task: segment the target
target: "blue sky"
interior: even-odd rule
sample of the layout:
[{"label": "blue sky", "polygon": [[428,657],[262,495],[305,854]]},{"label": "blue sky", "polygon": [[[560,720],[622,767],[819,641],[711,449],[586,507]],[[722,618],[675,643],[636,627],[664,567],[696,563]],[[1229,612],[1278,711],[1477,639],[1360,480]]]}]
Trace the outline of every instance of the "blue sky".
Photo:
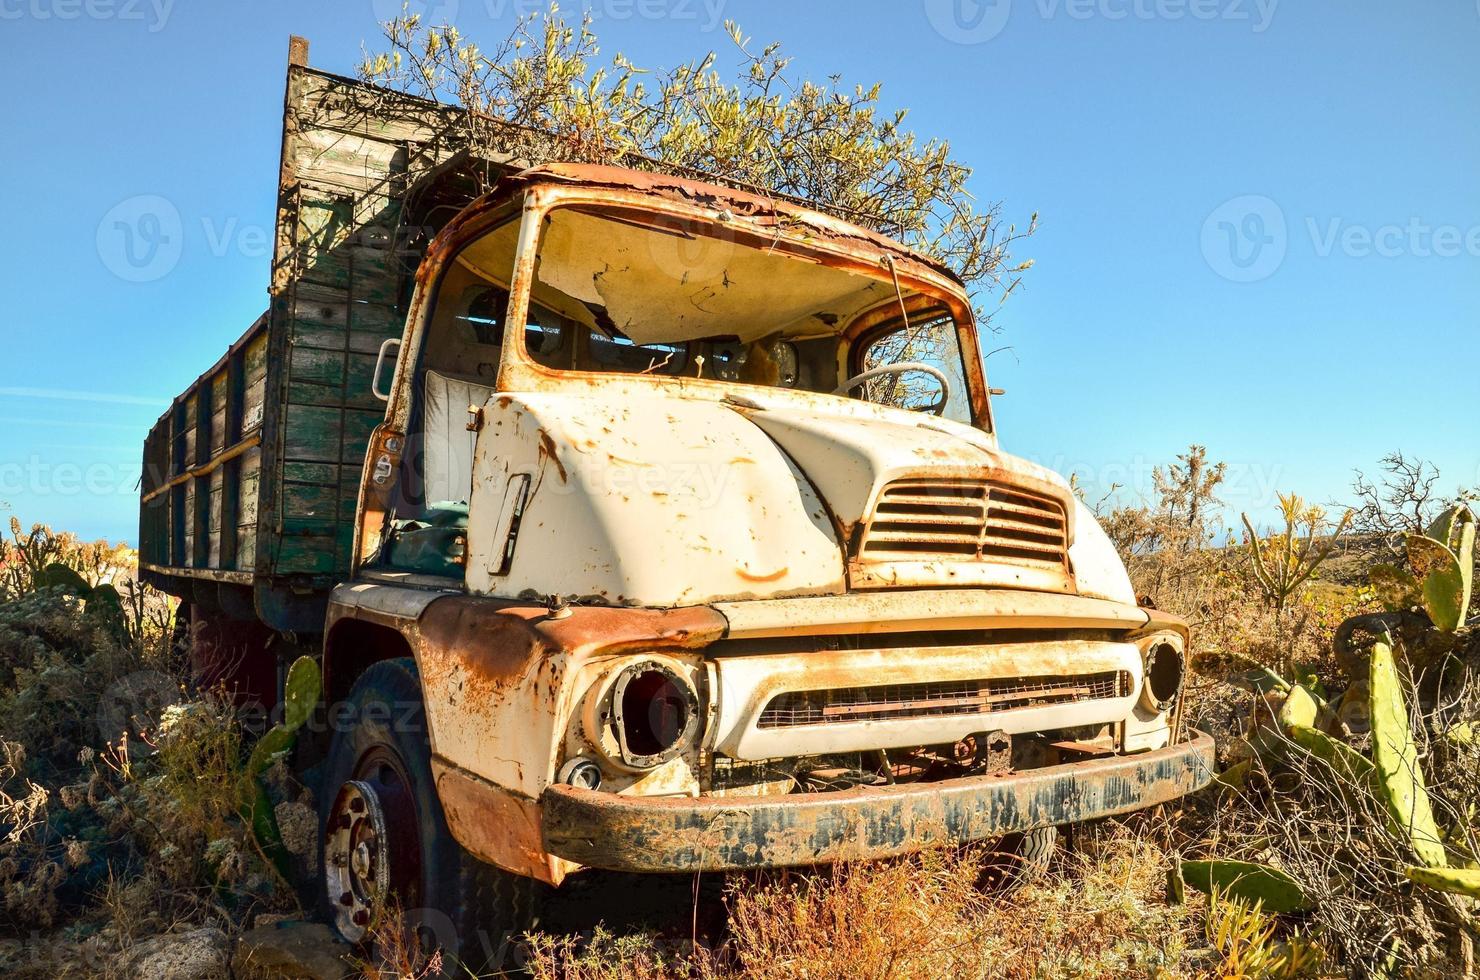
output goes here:
[{"label": "blue sky", "polygon": [[[1480,337],[1480,10],[1475,0],[1041,0],[765,3],[736,0],[590,0],[606,53],[622,50],[643,66],[666,67],[712,48],[732,57],[717,21],[732,17],[759,42],[778,38],[806,74],[885,83],[885,102],[907,107],[920,134],[945,136],[975,169],[973,192],[1020,223],[1039,210],[1040,230],[1019,252],[1037,265],[996,319],[1004,352],[989,361],[1004,446],[1104,488],[1114,482],[1149,491],[1150,469],[1196,440],[1232,466],[1228,503],[1267,517],[1278,489],[1325,501],[1344,497],[1352,472],[1396,448],[1435,460],[1448,487],[1480,484],[1480,442],[1470,432],[1476,396],[1474,341]],[[26,521],[45,521],[89,535],[134,540],[138,457],[147,424],[264,309],[287,35],[309,36],[314,66],[349,74],[390,1],[0,0],[0,131],[5,133],[0,323],[8,367],[0,379],[0,501]],[[181,217],[178,261],[158,280],[132,282],[107,229],[143,196],[162,196]],[[440,10],[475,39],[501,38],[521,5],[517,0],[442,0]]]}]

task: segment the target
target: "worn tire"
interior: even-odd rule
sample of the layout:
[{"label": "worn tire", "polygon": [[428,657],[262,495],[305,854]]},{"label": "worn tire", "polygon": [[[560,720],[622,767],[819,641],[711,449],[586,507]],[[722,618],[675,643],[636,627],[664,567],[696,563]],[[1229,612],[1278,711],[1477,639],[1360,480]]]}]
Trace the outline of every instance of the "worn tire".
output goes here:
[{"label": "worn tire", "polygon": [[998,895],[1009,895],[1043,876],[1046,872],[1056,849],[1059,835],[1056,827],[1051,826],[1004,836],[988,848],[977,884],[984,891]]},{"label": "worn tire", "polygon": [[[413,659],[401,658],[373,664],[357,681],[338,716],[319,791],[319,881],[316,889],[323,916],[345,939],[361,947],[369,956],[391,961],[405,957],[404,951],[392,954],[398,942],[421,968],[439,951],[443,957],[443,976],[468,976],[521,968],[522,935],[535,921],[539,883],[484,864],[465,851],[451,836],[435,787],[419,677]],[[398,937],[381,930],[366,931],[343,921],[340,899],[345,878],[331,878],[329,822],[341,827],[349,804],[340,804],[341,791],[360,796],[359,786],[385,787],[394,783],[397,792],[385,794],[384,818],[390,867],[396,869],[398,854],[410,857],[400,862],[404,874],[386,873],[393,906],[400,909],[405,924]]]}]

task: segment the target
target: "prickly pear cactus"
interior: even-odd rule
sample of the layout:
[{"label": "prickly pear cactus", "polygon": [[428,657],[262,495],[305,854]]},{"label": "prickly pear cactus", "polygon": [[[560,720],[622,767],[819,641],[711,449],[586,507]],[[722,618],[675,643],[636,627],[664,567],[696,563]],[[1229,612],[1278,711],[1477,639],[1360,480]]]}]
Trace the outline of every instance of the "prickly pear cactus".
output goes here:
[{"label": "prickly pear cactus", "polygon": [[1265,865],[1231,860],[1181,861],[1181,877],[1186,884],[1209,894],[1216,888],[1220,894],[1251,902],[1260,902],[1266,911],[1277,913],[1289,913],[1307,910],[1311,903],[1297,882],[1282,870]]},{"label": "prickly pear cactus", "polygon": [[1397,612],[1414,608],[1422,604],[1423,600],[1421,587],[1417,579],[1409,572],[1392,564],[1382,563],[1371,567],[1368,572],[1368,578],[1378,601],[1388,611]]},{"label": "prickly pear cactus", "polygon": [[298,731],[308,720],[321,695],[322,681],[320,667],[315,660],[307,656],[298,658],[290,668],[285,684],[283,721],[265,733],[254,748],[246,767],[240,815],[285,879],[290,879],[291,866],[262,776],[278,756],[292,750],[296,742]]},{"label": "prickly pear cactus", "polygon": [[1240,791],[1246,788],[1249,776],[1253,767],[1253,760],[1247,759],[1230,766],[1222,772],[1215,774],[1213,778],[1215,783],[1226,788]]},{"label": "prickly pear cactus", "polygon": [[258,741],[248,764],[248,774],[256,778],[265,772],[276,756],[293,748],[299,729],[306,723],[319,699],[321,690],[321,671],[316,661],[307,656],[298,658],[290,668],[285,682],[284,693],[283,721],[271,729]]},{"label": "prickly pear cactus", "polygon": [[1302,685],[1297,685],[1291,689],[1278,713],[1278,721],[1281,728],[1288,730],[1294,727],[1314,728],[1319,709],[1316,699],[1308,689]]},{"label": "prickly pear cactus", "polygon": [[64,564],[53,562],[41,569],[34,577],[35,587],[56,589],[83,601],[86,614],[100,623],[116,641],[126,644],[129,640],[128,626],[121,596],[113,585],[105,583],[95,587],[89,586],[79,572]]},{"label": "prickly pear cactus", "polygon": [[1370,666],[1371,720],[1373,756],[1380,794],[1393,822],[1407,836],[1415,853],[1423,863],[1431,867],[1443,867],[1447,862],[1441,836],[1435,822],[1409,723],[1409,717],[1392,651],[1386,643],[1378,642],[1373,648]]},{"label": "prickly pear cactus", "polygon": [[1419,884],[1438,890],[1480,899],[1480,869],[1454,868],[1432,868],[1408,867],[1405,873],[1409,879]]},{"label": "prickly pear cactus", "polygon": [[1376,771],[1373,762],[1347,744],[1331,737],[1312,727],[1293,726],[1290,730],[1291,739],[1333,768],[1338,775],[1357,785],[1365,787],[1374,786]]},{"label": "prickly pear cactus", "polygon": [[1409,561],[1420,589],[1425,610],[1436,627],[1450,634],[1465,624],[1473,592],[1474,556],[1476,532],[1476,517],[1466,505],[1447,510],[1431,526],[1426,534],[1410,534],[1406,539]]},{"label": "prickly pear cactus", "polygon": [[314,659],[305,656],[298,659],[290,668],[285,682],[283,726],[295,732],[308,721],[321,695],[322,680],[320,667]]},{"label": "prickly pear cactus", "polygon": [[76,597],[86,599],[93,590],[76,570],[60,563],[52,562],[35,575],[34,580],[36,588],[56,588]]}]

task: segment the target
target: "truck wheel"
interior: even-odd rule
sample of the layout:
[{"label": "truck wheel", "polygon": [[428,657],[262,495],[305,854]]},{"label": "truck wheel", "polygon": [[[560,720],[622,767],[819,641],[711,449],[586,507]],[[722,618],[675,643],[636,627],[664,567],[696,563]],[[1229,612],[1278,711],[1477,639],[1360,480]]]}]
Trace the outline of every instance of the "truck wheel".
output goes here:
[{"label": "truck wheel", "polygon": [[422,694],[414,660],[403,658],[374,663],[356,682],[344,707],[333,713],[336,724],[320,794],[320,901],[324,915],[344,939],[365,949],[373,957],[422,968],[438,953],[442,954],[444,975],[477,975],[518,966],[510,958],[519,949],[519,937],[533,922],[537,883],[482,863],[463,850],[452,837],[435,790]]},{"label": "truck wheel", "polygon": [[981,890],[998,895],[1007,895],[1042,877],[1046,872],[1057,845],[1058,829],[1051,826],[1004,836],[988,849],[977,883]]}]

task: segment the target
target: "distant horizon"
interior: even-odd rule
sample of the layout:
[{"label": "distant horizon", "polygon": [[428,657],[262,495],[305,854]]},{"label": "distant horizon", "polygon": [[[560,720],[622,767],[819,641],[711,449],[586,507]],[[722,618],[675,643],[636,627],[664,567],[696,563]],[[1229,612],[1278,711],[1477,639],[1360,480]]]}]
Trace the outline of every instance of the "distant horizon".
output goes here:
[{"label": "distant horizon", "polygon": [[[922,138],[941,137],[972,167],[978,204],[1001,201],[1004,226],[1041,213],[1039,232],[1015,251],[1036,265],[993,319],[989,364],[1003,449],[1079,478],[1092,502],[1118,483],[1127,500],[1151,494],[1150,471],[1196,442],[1228,465],[1227,513],[1272,522],[1277,491],[1325,504],[1348,500],[1354,470],[1377,474],[1381,457],[1398,449],[1436,464],[1444,493],[1480,485],[1480,449],[1449,421],[1468,414],[1473,369],[1451,338],[1480,336],[1480,130],[1471,119],[1480,95],[1480,4],[1400,10],[1369,0],[1330,13],[1278,2],[924,0],[919,5],[744,7],[729,0],[604,0],[564,10],[592,9],[604,57],[621,50],[642,66],[669,67],[711,51],[733,58],[719,23],[732,17],[757,46],[778,39],[801,75],[883,85],[885,106],[910,108],[908,123]],[[5,332],[13,369],[0,383],[0,513],[93,538],[136,543],[138,469],[145,430],[266,306],[285,57],[290,33],[310,38],[312,66],[349,76],[400,0],[366,0],[318,10],[274,0],[238,10],[164,0],[127,8],[31,0],[0,12],[7,53],[0,75],[18,93],[45,79],[46,99],[9,99],[0,115],[14,140],[4,198],[15,229],[0,248],[12,303]],[[424,7],[487,45],[506,35],[516,14],[545,7],[522,0],[441,0]]]}]

